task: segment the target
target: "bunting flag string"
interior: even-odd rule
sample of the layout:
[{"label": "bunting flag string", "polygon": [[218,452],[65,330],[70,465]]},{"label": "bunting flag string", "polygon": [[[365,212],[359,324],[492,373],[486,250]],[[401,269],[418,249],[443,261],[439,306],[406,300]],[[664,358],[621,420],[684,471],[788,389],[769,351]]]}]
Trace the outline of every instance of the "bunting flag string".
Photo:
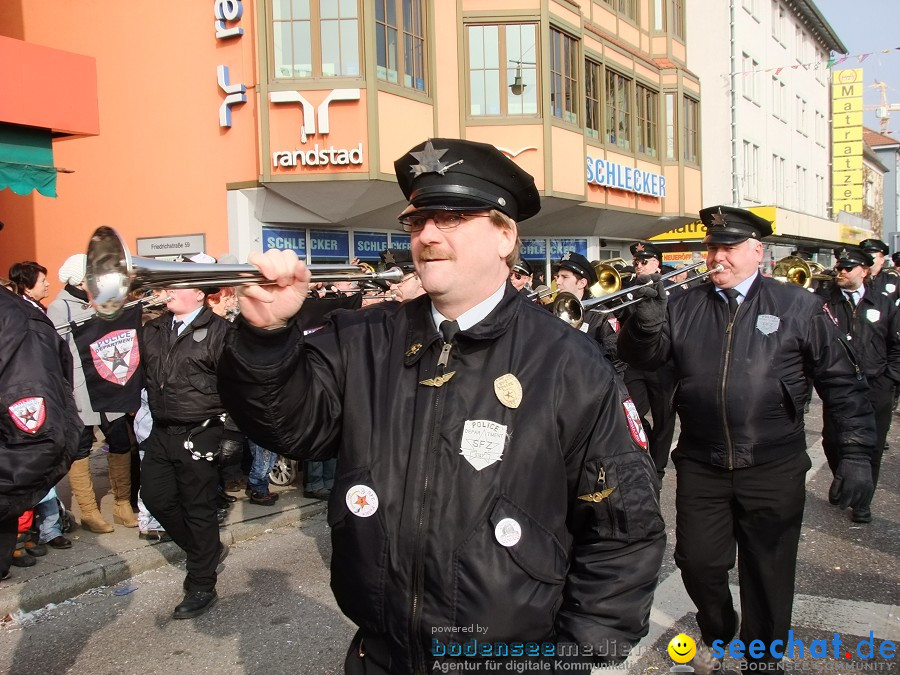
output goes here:
[{"label": "bunting flag string", "polygon": [[900,47],[888,48],[877,51],[852,55],[848,54],[844,55],[834,55],[828,58],[827,61],[820,61],[767,68],[759,68],[743,71],[737,71],[734,75],[744,75],[756,73],[773,73],[778,76],[786,69],[796,70],[801,67],[805,70],[817,70],[821,67],[828,70],[841,65],[851,59],[855,59],[857,63],[862,63],[871,56],[881,54],[888,54],[896,51],[900,51]]}]

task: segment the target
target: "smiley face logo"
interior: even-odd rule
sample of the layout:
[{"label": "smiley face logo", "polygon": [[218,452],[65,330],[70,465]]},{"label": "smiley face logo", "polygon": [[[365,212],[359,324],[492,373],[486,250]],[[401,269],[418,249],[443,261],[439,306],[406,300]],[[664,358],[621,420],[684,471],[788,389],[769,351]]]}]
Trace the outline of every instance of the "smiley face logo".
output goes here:
[{"label": "smiley face logo", "polygon": [[683,664],[692,660],[696,653],[696,643],[691,637],[683,633],[677,635],[669,642],[667,651],[671,659],[676,663]]}]

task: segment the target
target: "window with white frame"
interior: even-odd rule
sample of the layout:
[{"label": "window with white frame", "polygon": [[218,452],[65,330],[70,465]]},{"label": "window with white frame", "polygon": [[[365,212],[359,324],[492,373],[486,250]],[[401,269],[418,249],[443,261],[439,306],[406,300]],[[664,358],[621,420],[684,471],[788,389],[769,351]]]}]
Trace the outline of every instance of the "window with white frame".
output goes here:
[{"label": "window with white frame", "polygon": [[748,141],[743,141],[743,174],[744,198],[755,201],[759,199],[758,183],[759,167],[759,146]]},{"label": "window with white frame", "polygon": [[677,140],[678,132],[676,124],[676,94],[668,91],[665,95],[665,122],[666,144],[666,160],[675,160],[677,157]]},{"label": "window with white frame", "polygon": [[759,62],[744,52],[742,55],[742,90],[743,96],[749,100],[756,102],[758,101],[757,83]]},{"label": "window with white frame", "polygon": [[785,159],[774,153],[772,159],[772,193],[774,197],[774,202],[776,206],[784,206],[784,185],[785,177],[784,173],[785,167]]},{"label": "window with white frame", "polygon": [[798,211],[802,211],[806,206],[806,169],[796,164],[795,171],[795,181],[796,203],[796,207]]},{"label": "window with white frame", "polygon": [[424,0],[375,0],[376,74],[379,79],[421,91],[425,91],[425,29],[424,25],[425,5]]},{"label": "window with white frame", "polygon": [[578,73],[580,57],[578,43],[575,39],[559,30],[550,28],[550,100],[551,114],[555,117],[571,123],[578,124],[578,102],[579,98]]},{"label": "window with white frame", "polygon": [[636,122],[637,150],[652,157],[657,157],[658,151],[658,119],[659,97],[658,93],[640,84],[636,84]]},{"label": "window with white frame", "polygon": [[605,93],[606,101],[606,130],[608,143],[626,149],[631,149],[631,124],[633,80],[607,68]]},{"label": "window with white frame", "polygon": [[699,163],[700,139],[699,134],[700,114],[698,101],[687,96],[683,96],[683,114],[684,142],[683,155],[685,161],[697,164]]},{"label": "window with white frame", "polygon": [[598,63],[589,59],[585,59],[585,131],[588,136],[600,140],[602,131],[602,71],[602,66]]},{"label": "window with white frame", "polygon": [[816,182],[816,197],[815,212],[817,216],[826,217],[826,212],[825,183],[824,176],[817,174],[815,175]]},{"label": "window with white frame", "polygon": [[467,50],[469,85],[469,116],[514,116],[539,114],[536,41],[536,24],[512,24],[468,25],[467,30]]}]

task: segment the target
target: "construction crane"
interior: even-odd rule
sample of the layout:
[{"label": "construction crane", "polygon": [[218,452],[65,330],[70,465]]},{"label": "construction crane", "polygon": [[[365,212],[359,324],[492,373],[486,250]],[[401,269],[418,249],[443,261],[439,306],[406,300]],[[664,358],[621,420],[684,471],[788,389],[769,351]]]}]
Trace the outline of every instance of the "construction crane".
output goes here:
[{"label": "construction crane", "polygon": [[890,112],[900,112],[900,103],[889,104],[887,98],[887,91],[888,85],[884,82],[876,80],[870,87],[881,90],[881,103],[878,105],[868,105],[864,106],[864,110],[869,111],[874,111],[876,116],[880,122],[880,133],[887,135],[893,133],[889,130],[890,116]]}]

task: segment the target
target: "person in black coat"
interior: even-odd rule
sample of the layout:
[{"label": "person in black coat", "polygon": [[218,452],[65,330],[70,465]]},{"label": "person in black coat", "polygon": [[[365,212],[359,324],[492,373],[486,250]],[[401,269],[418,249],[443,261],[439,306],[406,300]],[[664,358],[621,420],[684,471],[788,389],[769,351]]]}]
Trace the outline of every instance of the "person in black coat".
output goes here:
[{"label": "person in black coat", "polygon": [[[872,457],[873,486],[877,487],[881,461],[892,418],[893,389],[900,381],[900,311],[887,293],[878,292],[865,282],[874,259],[859,247],[846,246],[834,250],[836,277],[834,285],[816,292],[823,298],[840,331],[846,335],[869,386],[868,395],[875,414],[876,441]],[[831,419],[829,407],[825,406],[823,417],[823,448],[833,473],[839,468],[841,446],[838,428]],[[851,517],[854,522],[867,523],[872,519],[870,504],[866,503],[853,509]]]},{"label": "person in black coat", "polygon": [[[789,636],[797,551],[805,501],[805,475],[810,467],[803,421],[803,403],[811,376],[840,434],[840,459],[836,471],[838,489],[831,494],[843,507],[867,504],[873,491],[871,460],[875,439],[875,423],[864,380],[850,357],[851,352],[818,298],[795,284],[781,283],[758,273],[764,250],[761,239],[771,234],[771,223],[747,210],[720,205],[699,211],[706,228],[707,267],[723,267],[709,276],[712,281],[667,299],[661,282],[638,290],[647,299],[635,305],[619,336],[619,355],[630,364],[647,370],[671,361],[677,381],[675,403],[682,429],[673,456],[677,474],[675,558],[687,591],[698,609],[697,618],[702,638],[692,665],[697,675],[708,675],[719,665],[710,650],[714,641],[730,642],[738,628],[728,578],[738,552],[742,612],[739,635],[746,645],[758,639],[768,646]],[[774,665],[781,657],[768,652],[751,664],[756,669]]]},{"label": "person in black coat", "polygon": [[0,417],[0,578],[7,576],[16,541],[18,518],[22,513],[36,505],[67,472],[75,456],[82,426],[73,395],[71,354],[44,313],[25,300],[5,289],[0,289],[0,397],[3,413]]}]

